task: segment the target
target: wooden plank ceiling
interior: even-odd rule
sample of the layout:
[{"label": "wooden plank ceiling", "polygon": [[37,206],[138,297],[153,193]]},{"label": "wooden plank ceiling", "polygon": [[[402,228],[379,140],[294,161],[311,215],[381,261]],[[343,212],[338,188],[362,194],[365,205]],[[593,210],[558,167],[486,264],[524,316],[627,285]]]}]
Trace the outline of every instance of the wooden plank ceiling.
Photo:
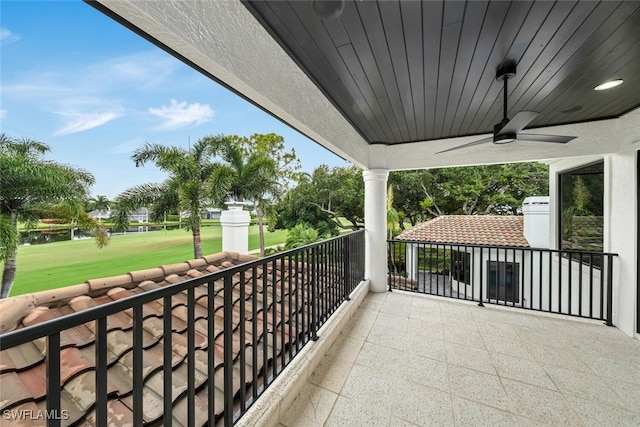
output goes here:
[{"label": "wooden plank ceiling", "polygon": [[[616,117],[640,106],[640,2],[634,1],[422,1],[344,1],[343,11],[337,18],[321,18],[313,12],[311,1],[243,1],[245,5],[369,143],[394,144],[487,133],[502,119],[502,82],[496,80],[496,71],[501,64],[511,61],[517,63],[517,75],[508,82],[509,118],[523,110],[541,112],[528,128],[588,121]],[[624,79],[624,85],[607,91],[593,91],[594,86],[611,79]]]}]

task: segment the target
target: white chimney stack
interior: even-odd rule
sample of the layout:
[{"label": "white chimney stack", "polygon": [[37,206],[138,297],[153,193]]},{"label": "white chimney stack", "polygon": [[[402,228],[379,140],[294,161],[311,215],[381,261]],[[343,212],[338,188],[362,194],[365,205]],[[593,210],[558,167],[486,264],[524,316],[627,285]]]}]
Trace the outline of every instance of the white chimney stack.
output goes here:
[{"label": "white chimney stack", "polygon": [[533,196],[526,198],[523,202],[522,210],[524,215],[524,235],[532,248],[543,248],[548,249],[550,240],[549,219],[549,196]]},{"label": "white chimney stack", "polygon": [[238,202],[227,202],[228,210],[222,211],[220,221],[222,228],[222,250],[236,252],[243,254],[248,253],[248,239],[250,219],[250,215],[248,211],[243,210],[244,203]]}]

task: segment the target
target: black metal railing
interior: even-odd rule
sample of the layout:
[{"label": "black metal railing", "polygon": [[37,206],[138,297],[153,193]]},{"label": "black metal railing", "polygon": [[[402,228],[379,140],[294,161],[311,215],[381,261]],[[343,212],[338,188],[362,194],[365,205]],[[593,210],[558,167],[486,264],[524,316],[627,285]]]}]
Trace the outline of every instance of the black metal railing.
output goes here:
[{"label": "black metal railing", "polygon": [[[132,363],[130,376],[132,401],[133,425],[143,425],[151,422],[145,416],[145,393],[151,392],[147,389],[145,363],[152,358],[144,340],[150,333],[150,323],[161,332],[161,351],[154,352],[164,356],[157,370],[163,373],[162,414],[152,422],[170,426],[174,418],[172,411],[179,400],[186,399],[187,410],[186,425],[233,425],[247,410],[307,343],[318,338],[318,330],[364,278],[364,231],[352,233],[229,268],[182,282],[162,287],[0,335],[0,351],[44,338],[46,342],[46,414],[62,414],[67,409],[61,406],[62,385],[60,371],[61,335],[71,328],[87,324],[95,334],[95,423],[99,426],[107,426],[109,399],[114,399],[114,392],[107,387],[113,379],[109,364],[109,335],[112,331],[111,318],[126,311],[132,318]],[[186,346],[175,342],[181,322],[175,319],[176,301],[183,302],[186,333]],[[186,361],[186,380],[176,367],[176,358]],[[62,419],[53,415],[48,421],[48,426],[59,426]],[[186,347],[185,354],[175,354],[174,343]],[[187,389],[176,396],[176,379]],[[202,401],[206,402],[207,410],[202,410]]]},{"label": "black metal railing", "polygon": [[453,244],[429,242],[390,240],[388,244],[389,289],[400,289],[459,299],[509,306],[533,310],[602,320],[612,326],[613,261],[617,254],[601,252],[498,246]]}]

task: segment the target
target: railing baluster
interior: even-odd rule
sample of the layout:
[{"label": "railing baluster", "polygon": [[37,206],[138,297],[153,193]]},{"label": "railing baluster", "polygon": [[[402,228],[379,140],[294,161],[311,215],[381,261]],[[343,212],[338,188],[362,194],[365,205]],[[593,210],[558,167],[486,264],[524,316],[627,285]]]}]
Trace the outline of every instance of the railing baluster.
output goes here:
[{"label": "railing baluster", "polygon": [[195,341],[195,299],[194,288],[190,287],[187,291],[187,323],[188,367],[188,392],[187,423],[189,427],[195,427]]},{"label": "railing baluster", "polygon": [[572,313],[572,299],[573,281],[573,277],[572,273],[573,269],[573,258],[574,260],[573,254],[569,254],[568,261],[568,269],[567,267],[568,273],[568,295],[567,302],[568,306],[567,313],[570,314]]},{"label": "railing baluster", "polygon": [[60,331],[48,335],[46,342],[47,349],[46,351],[47,395],[46,408],[48,414],[53,414],[52,418],[48,420],[48,427],[59,427],[61,424],[62,411],[61,413],[61,396],[60,351]]},{"label": "railing baluster", "polygon": [[562,276],[562,269],[563,271],[562,265],[563,257],[561,252],[559,257],[558,268],[558,306],[557,313],[561,313],[562,311],[562,283],[563,285]]},{"label": "railing baluster", "polygon": [[107,317],[100,317],[95,322],[95,346],[96,392],[96,425],[99,427],[106,427],[108,414],[107,409],[107,370],[108,366],[107,353]]},{"label": "railing baluster", "polygon": [[[553,300],[552,295],[553,291],[552,287],[553,283],[552,273],[553,275],[553,265],[552,252],[548,252],[549,255],[548,260],[549,258],[548,279],[548,310],[549,312],[553,312]],[[558,257],[560,263],[561,262],[561,258],[560,253]]]},{"label": "railing baluster", "polygon": [[582,312],[583,312],[582,308],[583,290],[583,255],[581,252],[579,255],[579,272],[578,279],[579,277],[578,284],[578,314],[581,318],[582,316]]},{"label": "railing baluster", "polygon": [[480,281],[479,286],[479,300],[478,305],[482,307],[484,306],[484,300],[483,295],[485,279],[484,276],[484,265],[483,258],[484,250],[481,246],[479,256],[479,277]]},{"label": "railing baluster", "polygon": [[295,291],[295,343],[295,347],[296,353],[300,350],[301,346],[301,340],[300,319],[301,321],[300,304],[301,292],[299,278],[299,256],[300,252],[296,252],[294,256],[295,264],[295,277],[294,281]]},{"label": "railing baluster", "polygon": [[301,254],[302,258],[301,271],[301,276],[302,280],[301,289],[302,307],[301,328],[304,335],[304,343],[308,342],[309,333],[308,326],[309,324],[308,319],[308,315],[310,310],[309,303],[309,275],[308,268],[304,267],[308,265],[309,257],[308,253],[310,252],[306,248]]},{"label": "railing baluster", "polygon": [[172,345],[172,300],[171,296],[165,296],[163,300],[163,378],[164,382],[163,393],[163,408],[164,412],[163,417],[163,424],[166,426],[172,426],[172,420],[173,399],[172,392],[172,360],[173,356]]},{"label": "railing baluster", "polygon": [[591,268],[589,270],[589,317],[593,318],[593,254],[589,254],[589,265],[591,265]]},{"label": "railing baluster", "polygon": [[512,297],[511,302],[514,307],[521,297],[520,284],[517,279],[518,279],[518,274],[516,271],[516,255],[515,248],[511,250],[512,254],[512,269],[511,273],[512,283]]},{"label": "railing baluster", "polygon": [[143,425],[143,389],[144,385],[143,380],[143,347],[142,324],[143,320],[142,311],[142,305],[136,305],[133,309],[134,316],[133,319],[133,411],[134,425]]},{"label": "railing baluster", "polygon": [[[607,291],[607,303],[606,326],[613,326],[612,320],[612,316],[613,308],[612,310],[613,302],[613,286],[612,282],[613,278],[613,259],[611,255],[607,255]],[[603,264],[604,267],[604,261]]]},{"label": "railing baluster", "polygon": [[348,238],[342,241],[343,253],[343,260],[344,282],[344,293],[343,297],[345,301],[350,301],[351,286],[351,276],[350,261],[351,251],[350,237],[352,236],[347,236]]},{"label": "railing baluster", "polygon": [[538,280],[539,278],[538,284],[539,288],[538,303],[538,309],[541,310],[543,309],[543,296],[542,298],[543,292],[543,252],[539,250],[539,258],[538,256],[539,262],[539,275]]},{"label": "railing baluster", "polygon": [[312,260],[311,265],[311,321],[310,325],[312,334],[312,340],[317,341],[319,337],[318,338],[317,332],[318,328],[317,305],[317,289],[318,285],[317,276],[317,251],[315,245],[311,250],[311,256]]},{"label": "railing baluster", "polygon": [[208,408],[208,425],[215,425],[215,405],[216,401],[215,392],[216,387],[215,383],[215,306],[214,281],[212,280],[207,283],[207,303],[208,307],[207,322],[207,338],[208,342],[207,347],[207,358],[208,364],[207,368]]},{"label": "railing baluster", "polygon": [[530,269],[529,278],[529,304],[528,304],[530,309],[533,309],[533,295],[534,279],[533,281],[534,273],[533,267],[534,261],[534,254],[533,250],[528,250],[526,251],[528,255],[529,263],[529,271]]},{"label": "railing baluster", "polygon": [[[263,359],[262,361],[263,381],[265,382],[265,386],[269,384],[268,367],[268,318],[269,314],[268,297],[268,277],[267,262],[262,263],[262,300],[263,304],[262,311],[263,324],[262,339],[262,355]],[[276,296],[272,295],[272,300]]]},{"label": "railing baluster", "polygon": [[257,267],[253,265],[252,270],[252,396],[255,401],[258,395],[258,389],[257,385],[258,379],[258,368],[257,370],[258,362],[258,329],[257,308],[258,304],[257,279]]},{"label": "railing baluster", "polygon": [[281,327],[280,330],[281,336],[280,340],[281,346],[281,366],[283,367],[287,365],[286,358],[286,350],[285,345],[287,341],[286,338],[286,327],[285,306],[285,298],[287,294],[285,288],[285,277],[284,258],[280,258],[280,295],[281,293],[280,302],[280,323]]},{"label": "railing baluster", "polygon": [[293,344],[292,340],[293,332],[293,322],[294,320],[292,314],[292,298],[294,298],[293,282],[292,271],[293,273],[292,259],[292,255],[288,255],[288,262],[287,271],[288,279],[287,283],[288,285],[288,313],[287,317],[288,321],[288,341],[289,359],[291,360],[294,354],[293,349]]},{"label": "railing baluster", "polygon": [[[277,322],[278,320],[277,311],[278,303],[277,296],[278,292],[277,279],[277,272],[276,259],[271,261],[272,291],[272,357],[273,365],[272,374],[274,379],[278,374],[279,367],[278,364],[278,326]],[[281,294],[279,298],[283,298]]]},{"label": "railing baluster", "polygon": [[245,290],[246,278],[245,271],[240,271],[240,281],[238,289],[239,293],[240,318],[239,325],[240,351],[239,359],[240,361],[240,386],[239,395],[241,412],[245,412],[246,408],[246,389],[247,385],[246,376],[246,301]]},{"label": "railing baluster", "polygon": [[604,276],[603,272],[602,267],[604,267],[604,259],[600,259],[600,265],[602,266],[600,272],[600,288],[599,292],[600,296],[600,307],[599,318],[602,319],[606,319],[606,316],[604,310],[604,299],[606,298],[605,294],[604,279],[605,274]]},{"label": "railing baluster", "polygon": [[232,276],[226,274],[224,277],[223,301],[224,323],[223,331],[224,351],[223,371],[224,375],[224,426],[229,427],[233,426],[233,420],[234,392],[233,387],[234,383],[233,378],[233,361],[234,357],[233,350],[233,298],[232,293],[233,285]]}]

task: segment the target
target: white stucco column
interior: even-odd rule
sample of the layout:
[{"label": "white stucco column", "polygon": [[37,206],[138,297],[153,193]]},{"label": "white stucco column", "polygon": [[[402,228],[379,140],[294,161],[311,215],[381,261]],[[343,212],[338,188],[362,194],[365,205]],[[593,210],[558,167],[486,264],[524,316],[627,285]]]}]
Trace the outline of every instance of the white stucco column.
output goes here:
[{"label": "white stucco column", "polygon": [[222,211],[220,221],[222,228],[222,251],[230,251],[244,254],[248,253],[248,236],[250,220],[250,215],[248,211],[244,211],[242,203],[228,202],[228,210]]},{"label": "white stucco column", "polygon": [[364,207],[366,238],[365,251],[365,277],[370,280],[370,292],[383,292],[387,290],[387,264],[386,221],[387,216],[386,209],[387,180],[389,171],[385,169],[370,169],[363,171],[365,194],[365,202]]},{"label": "white stucco column", "polygon": [[405,257],[407,277],[412,280],[418,280],[418,245],[407,243],[406,246],[406,250]]}]

